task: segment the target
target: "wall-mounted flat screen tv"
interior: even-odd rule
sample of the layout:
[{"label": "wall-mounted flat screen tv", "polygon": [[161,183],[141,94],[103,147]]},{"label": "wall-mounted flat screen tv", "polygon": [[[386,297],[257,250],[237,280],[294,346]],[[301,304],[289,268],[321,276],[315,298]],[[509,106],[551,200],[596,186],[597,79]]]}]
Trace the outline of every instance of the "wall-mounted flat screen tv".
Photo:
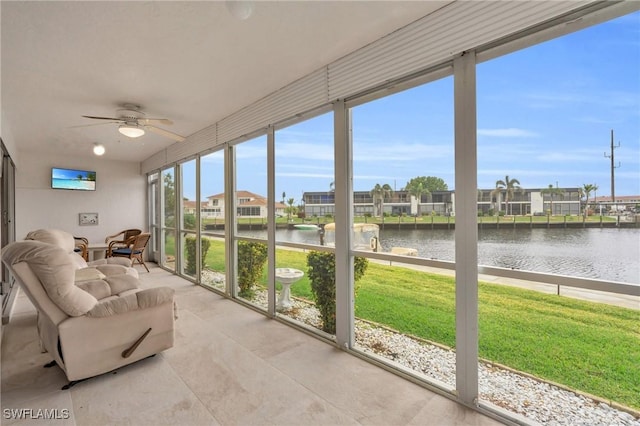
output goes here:
[{"label": "wall-mounted flat screen tv", "polygon": [[96,188],[96,172],[94,171],[79,170],[75,169],[52,168],[51,179],[51,185],[53,189],[81,190],[90,191],[94,191]]}]

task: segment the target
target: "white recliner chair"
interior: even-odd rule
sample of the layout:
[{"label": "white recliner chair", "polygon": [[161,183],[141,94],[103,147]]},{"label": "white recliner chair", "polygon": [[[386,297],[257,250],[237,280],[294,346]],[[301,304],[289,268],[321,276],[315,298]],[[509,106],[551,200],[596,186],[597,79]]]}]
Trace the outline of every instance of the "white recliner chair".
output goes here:
[{"label": "white recliner chair", "polygon": [[126,272],[126,266],[105,264],[96,266],[96,271],[103,271],[100,276],[76,281],[77,260],[68,251],[57,245],[34,240],[12,242],[2,250],[2,260],[38,311],[38,332],[43,349],[51,355],[54,361],[47,366],[60,365],[70,382],[62,388],[67,388],[84,379],[108,372],[173,347],[175,312],[173,289],[166,287],[140,289],[138,277]]}]

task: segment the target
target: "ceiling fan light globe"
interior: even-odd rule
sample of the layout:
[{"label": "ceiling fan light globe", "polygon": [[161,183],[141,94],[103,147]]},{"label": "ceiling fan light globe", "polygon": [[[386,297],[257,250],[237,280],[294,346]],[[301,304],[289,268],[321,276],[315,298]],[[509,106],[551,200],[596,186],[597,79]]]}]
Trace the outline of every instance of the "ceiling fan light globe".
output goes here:
[{"label": "ceiling fan light globe", "polygon": [[231,15],[235,18],[239,20],[244,20],[248,19],[251,15],[253,11],[254,6],[254,2],[250,0],[226,0],[226,6]]},{"label": "ceiling fan light globe", "polygon": [[101,156],[105,153],[105,149],[104,145],[100,144],[95,144],[93,148],[94,155]]},{"label": "ceiling fan light globe", "polygon": [[120,133],[128,137],[132,138],[136,138],[141,136],[145,134],[145,133],[144,129],[140,128],[140,127],[123,124],[124,125],[120,125],[118,129]]}]

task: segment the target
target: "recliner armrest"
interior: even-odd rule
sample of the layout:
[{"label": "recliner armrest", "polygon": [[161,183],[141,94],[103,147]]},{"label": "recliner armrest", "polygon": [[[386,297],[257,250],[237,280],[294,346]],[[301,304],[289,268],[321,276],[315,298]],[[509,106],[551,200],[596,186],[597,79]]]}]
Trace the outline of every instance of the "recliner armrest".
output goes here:
[{"label": "recliner armrest", "polygon": [[106,300],[95,305],[85,316],[96,318],[122,314],[135,310],[144,309],[156,306],[173,301],[174,297],[174,289],[167,287],[159,287],[155,288],[147,289],[138,292],[113,299]]}]

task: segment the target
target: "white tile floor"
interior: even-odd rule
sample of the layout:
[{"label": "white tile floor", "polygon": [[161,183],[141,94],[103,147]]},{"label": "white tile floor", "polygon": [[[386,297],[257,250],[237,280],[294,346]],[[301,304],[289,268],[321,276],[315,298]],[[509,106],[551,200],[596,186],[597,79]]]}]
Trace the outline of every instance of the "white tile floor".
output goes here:
[{"label": "white tile floor", "polygon": [[[37,340],[35,309],[21,292],[10,323],[4,327],[2,341],[2,424],[136,425],[229,425],[336,425],[359,424],[395,425],[498,425],[496,421],[375,366],[321,341],[253,311],[155,267],[149,273],[138,267],[144,286],[169,286],[175,288],[179,310],[175,346],[161,354],[118,370],[80,383],[65,391],[59,390],[67,381],[60,368],[42,368],[50,359],[48,355],[40,353]],[[32,409],[35,415],[38,409],[57,409],[63,419],[53,420],[29,419],[17,420],[9,418],[7,409]]]}]

